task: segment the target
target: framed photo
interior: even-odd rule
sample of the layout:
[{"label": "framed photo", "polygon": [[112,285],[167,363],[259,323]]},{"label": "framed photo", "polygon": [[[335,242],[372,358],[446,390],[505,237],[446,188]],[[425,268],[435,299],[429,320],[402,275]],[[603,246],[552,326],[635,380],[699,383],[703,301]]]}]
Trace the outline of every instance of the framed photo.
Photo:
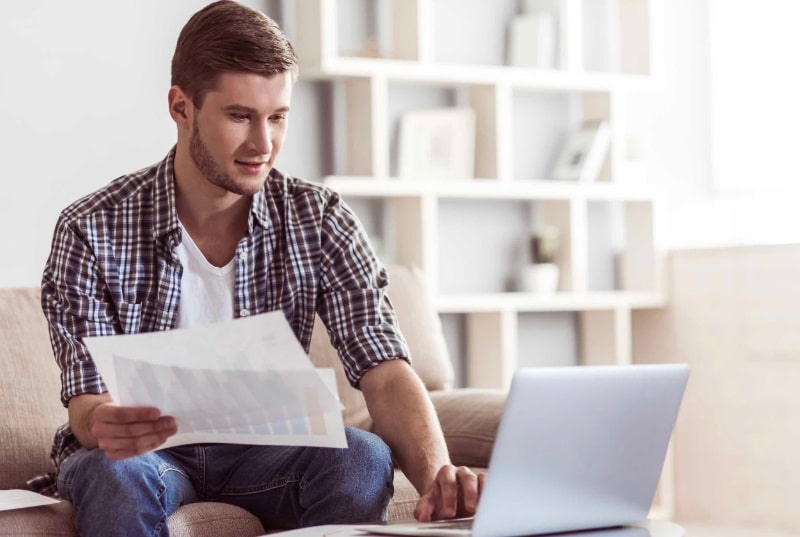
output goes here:
[{"label": "framed photo", "polygon": [[469,108],[439,108],[411,111],[406,113],[401,117],[398,153],[398,175],[403,178],[434,179],[465,179],[474,177],[475,145],[475,111]]},{"label": "framed photo", "polygon": [[597,180],[608,152],[610,141],[610,128],[606,121],[584,123],[579,129],[568,137],[559,155],[552,173],[553,179],[566,180],[573,180],[583,182],[592,182]]}]

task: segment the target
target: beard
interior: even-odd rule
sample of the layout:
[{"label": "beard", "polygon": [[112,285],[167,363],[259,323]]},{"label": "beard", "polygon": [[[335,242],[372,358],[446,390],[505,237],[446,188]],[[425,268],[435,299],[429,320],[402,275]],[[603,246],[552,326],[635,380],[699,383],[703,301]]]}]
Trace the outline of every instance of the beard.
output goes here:
[{"label": "beard", "polygon": [[199,171],[209,182],[227,191],[238,195],[247,196],[253,196],[263,187],[263,183],[257,188],[243,184],[238,183],[228,174],[224,172],[214,159],[207,147],[201,138],[197,121],[195,115],[189,146],[189,153],[192,160]]}]

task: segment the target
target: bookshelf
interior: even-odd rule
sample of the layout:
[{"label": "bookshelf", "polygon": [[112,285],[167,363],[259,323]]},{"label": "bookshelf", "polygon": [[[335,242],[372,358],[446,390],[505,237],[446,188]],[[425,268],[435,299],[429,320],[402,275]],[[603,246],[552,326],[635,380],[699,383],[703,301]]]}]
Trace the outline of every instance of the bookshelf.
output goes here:
[{"label": "bookshelf", "polygon": [[[666,304],[656,232],[657,196],[626,158],[626,96],[651,91],[658,85],[657,20],[661,0],[457,0],[285,0],[275,7],[300,57],[301,84],[324,87],[333,127],[324,134],[335,147],[332,161],[316,179],[342,194],[381,245],[384,262],[419,266],[428,275],[437,308],[454,332],[463,384],[473,387],[507,387],[525,352],[522,335],[532,314],[566,314],[574,320],[575,364],[632,364],[631,319],[633,310],[658,308]],[[443,181],[428,177],[398,177],[398,128],[404,112],[434,107],[470,107],[476,117],[475,176]],[[554,12],[558,25],[557,62],[553,70],[505,66],[507,22],[521,7]],[[551,166],[570,129],[589,121],[606,121],[611,131],[611,143],[598,180],[586,183],[550,179]],[[550,294],[520,292],[512,281],[520,262],[520,245],[535,228],[554,225],[560,233],[558,292]],[[671,508],[671,468],[668,463],[659,491],[657,516],[668,516]]]}]

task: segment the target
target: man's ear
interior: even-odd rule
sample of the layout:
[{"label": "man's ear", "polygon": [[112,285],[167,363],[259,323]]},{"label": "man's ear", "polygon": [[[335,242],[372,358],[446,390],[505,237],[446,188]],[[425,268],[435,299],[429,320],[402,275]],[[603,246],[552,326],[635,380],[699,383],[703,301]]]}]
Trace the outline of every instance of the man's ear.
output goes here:
[{"label": "man's ear", "polygon": [[180,129],[188,129],[191,127],[190,112],[192,105],[191,101],[179,86],[172,86],[168,93],[168,102],[170,115]]}]

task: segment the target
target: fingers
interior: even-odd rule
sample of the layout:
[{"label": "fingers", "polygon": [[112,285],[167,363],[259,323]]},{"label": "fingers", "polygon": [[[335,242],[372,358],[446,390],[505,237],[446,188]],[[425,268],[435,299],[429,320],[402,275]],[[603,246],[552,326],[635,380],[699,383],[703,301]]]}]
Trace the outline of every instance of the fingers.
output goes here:
[{"label": "fingers", "polygon": [[156,449],[165,442],[168,437],[168,435],[147,435],[136,438],[124,439],[119,439],[104,441],[99,444],[99,448],[104,451],[109,459],[115,460],[119,460],[143,454]]},{"label": "fingers", "polygon": [[154,421],[150,421],[126,423],[117,423],[101,421],[95,421],[92,432],[98,439],[105,438],[134,438],[151,434],[163,432],[169,430],[174,424],[174,420],[170,417],[163,417]]},{"label": "fingers", "polygon": [[479,478],[468,468],[462,466],[457,469],[457,479],[461,493],[460,502],[463,508],[463,512],[458,515],[471,516],[475,514],[479,497]]},{"label": "fingers", "polygon": [[436,482],[438,484],[440,493],[440,502],[434,516],[437,518],[451,518],[455,517],[458,506],[458,493],[457,468],[451,465],[447,465],[442,467],[437,475]]},{"label": "fingers", "polygon": [[458,516],[472,516],[476,511],[485,478],[485,473],[477,475],[468,468],[446,465],[440,469],[434,482],[427,493],[422,496],[418,502],[414,514],[415,518],[420,521],[426,521],[437,519],[452,518]]},{"label": "fingers", "polygon": [[438,487],[434,485],[430,492],[420,498],[416,506],[414,513],[415,519],[422,522],[428,522],[434,519],[433,518],[437,503]]},{"label": "fingers", "polygon": [[105,452],[110,459],[118,460],[138,455],[156,449],[161,445],[171,436],[177,432],[177,426],[174,419],[168,416],[160,416],[158,409],[144,407],[140,408],[126,407],[119,407],[112,404],[102,404],[97,407],[93,414],[91,431],[97,440],[99,448]]},{"label": "fingers", "polygon": [[160,412],[157,408],[149,407],[124,407],[118,406],[112,403],[105,403],[97,406],[93,412],[93,420],[97,421],[121,424],[125,423],[144,422],[157,420],[160,416]]}]

